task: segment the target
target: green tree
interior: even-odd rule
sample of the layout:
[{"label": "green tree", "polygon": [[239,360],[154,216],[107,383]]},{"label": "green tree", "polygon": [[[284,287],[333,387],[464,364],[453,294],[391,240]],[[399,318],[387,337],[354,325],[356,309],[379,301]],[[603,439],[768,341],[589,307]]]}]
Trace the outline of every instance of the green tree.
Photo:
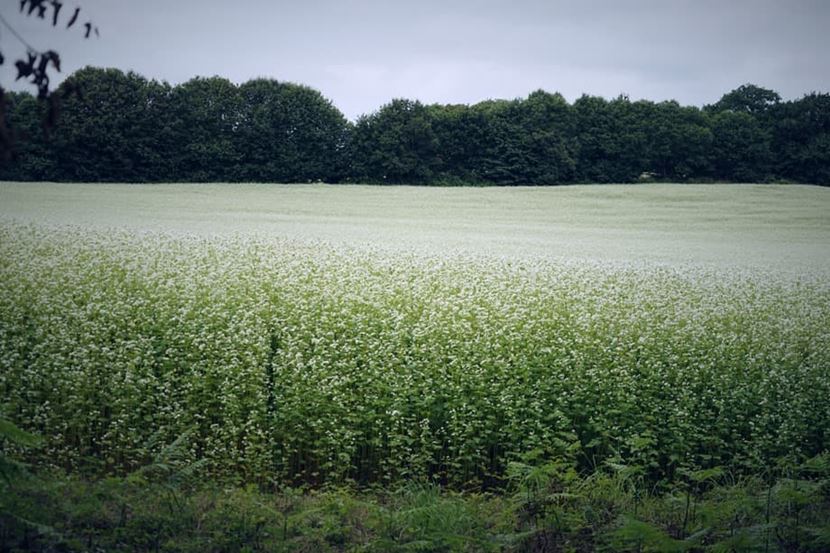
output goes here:
[{"label": "green tree", "polygon": [[647,133],[639,130],[639,121],[629,121],[631,106],[627,98],[620,97],[610,102],[600,97],[584,95],[575,101],[573,108],[576,120],[576,140],[578,145],[577,156],[576,178],[579,182],[596,183],[624,183],[633,182],[648,168],[647,161],[643,157]]},{"label": "green tree", "polygon": [[830,185],[830,94],[811,93],[798,100],[779,104],[772,114],[773,156],[776,161],[776,171],[779,177],[804,182],[825,185]]},{"label": "green tree", "polygon": [[572,110],[562,96],[540,90],[531,94],[524,100],[482,102],[475,107],[485,115],[489,122],[489,137],[484,142],[485,157],[482,161],[482,174],[488,182],[507,185],[548,185],[569,182],[575,178],[575,145]]},{"label": "green tree", "polygon": [[653,105],[649,111],[651,116],[648,120],[649,132],[649,170],[665,179],[684,181],[692,178],[706,176],[709,171],[709,153],[712,140],[712,136],[704,115],[698,108],[681,106],[675,101],[668,101]]},{"label": "green tree", "polygon": [[481,143],[481,163],[480,173],[486,182],[497,184],[516,184],[521,182],[522,177],[520,173],[522,169],[526,164],[521,144],[521,130],[515,117],[519,100],[489,100],[475,105],[473,109],[485,118],[487,132]]},{"label": "green tree", "polygon": [[559,184],[573,181],[575,174],[575,148],[572,109],[561,94],[551,94],[540,89],[529,95],[526,101],[518,104],[522,131],[522,146],[526,153],[523,171],[523,178],[527,184]]},{"label": "green tree", "polygon": [[170,180],[206,182],[227,180],[232,168],[240,162],[243,154],[237,146],[235,136],[240,124],[241,100],[238,88],[229,80],[219,77],[202,78],[198,77],[172,89],[171,97],[172,109],[170,113],[169,126],[175,148],[172,153],[174,168]]},{"label": "green tree", "polygon": [[771,135],[758,120],[747,112],[724,111],[713,116],[711,125],[713,137],[713,153],[714,175],[719,179],[730,181],[755,182],[768,180],[771,160]]},{"label": "green tree", "polygon": [[340,178],[344,170],[344,154],[348,124],[343,114],[317,91],[304,86],[267,79],[256,79],[239,86],[240,107],[236,137],[236,149],[239,153],[239,168],[233,173],[234,180],[293,182],[332,181]]},{"label": "green tree", "polygon": [[611,118],[617,130],[613,133],[616,143],[613,147],[614,157],[613,169],[615,177],[613,181],[622,182],[631,182],[640,177],[643,172],[654,172],[651,162],[651,120],[653,116],[654,106],[653,102],[641,101],[631,102],[627,96],[622,95],[609,102]]},{"label": "green tree", "polygon": [[54,156],[42,127],[44,105],[28,92],[7,92],[5,97],[7,122],[10,129],[14,129],[16,137],[14,148],[14,158],[5,159],[5,163],[0,157],[0,179],[13,181],[44,180],[55,180]]},{"label": "green tree", "polygon": [[755,115],[764,114],[780,102],[781,98],[779,94],[771,90],[752,84],[744,84],[724,95],[717,103],[709,108],[716,112],[724,111],[743,112]]},{"label": "green tree", "polygon": [[373,114],[359,118],[355,126],[352,141],[353,178],[374,182],[402,184],[406,183],[417,184],[429,183],[435,176],[440,166],[439,147],[429,110],[420,102],[403,99],[395,99]]},{"label": "green tree", "polygon": [[813,93],[797,101],[782,102],[775,92],[746,84],[703,110],[669,101],[660,103],[582,96],[572,106],[560,95],[538,90],[524,99],[484,101],[474,105],[424,105],[416,101],[397,99],[352,125],[322,94],[305,86],[260,78],[238,86],[221,77],[196,78],[176,87],[113,69],[86,68],[74,74],[55,92],[84,91],[63,101],[63,123],[48,136],[42,132],[42,122],[52,108],[28,93],[5,94],[5,117],[21,138],[17,158],[0,164],[0,178],[8,180],[105,181],[223,181],[336,182],[345,180],[384,183],[488,183],[504,185],[552,185],[571,182],[633,182],[646,172],[668,180],[710,179],[753,182],[780,179],[830,185],[830,95]]},{"label": "green tree", "polygon": [[436,105],[429,106],[432,119],[432,125],[439,144],[440,170],[439,179],[444,182],[471,183],[482,183],[488,181],[482,170],[491,133],[490,122],[483,111],[466,105]]},{"label": "green tree", "polygon": [[60,125],[55,129],[49,149],[52,154],[54,167],[52,176],[59,180],[90,181],[117,181],[130,182],[151,180],[166,172],[164,168],[169,145],[162,142],[167,114],[167,99],[170,93],[169,85],[148,80],[134,73],[125,73],[116,69],[101,69],[88,67],[73,74],[60,88],[73,87],[84,91],[82,95],[69,97],[63,102]]}]

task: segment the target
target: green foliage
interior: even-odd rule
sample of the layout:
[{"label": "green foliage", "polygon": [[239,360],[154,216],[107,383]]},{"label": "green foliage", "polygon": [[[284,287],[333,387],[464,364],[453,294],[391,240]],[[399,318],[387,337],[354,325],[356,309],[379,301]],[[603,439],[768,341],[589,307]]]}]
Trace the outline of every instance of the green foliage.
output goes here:
[{"label": "green foliage", "polygon": [[237,147],[237,136],[243,104],[238,88],[228,80],[220,77],[195,78],[169,90],[169,103],[172,108],[163,120],[155,121],[160,126],[156,136],[168,135],[169,147],[161,149],[169,158],[175,180],[200,182],[223,180],[229,173],[229,168],[238,166],[244,155],[242,149]]},{"label": "green foliage", "polygon": [[830,95],[813,93],[797,101],[778,104],[772,114],[774,123],[773,130],[772,149],[775,155],[776,174],[789,179],[826,185],[830,183],[830,113]]},{"label": "green foliage", "polygon": [[[26,465],[23,463],[14,459],[5,453],[8,450],[36,447],[42,443],[40,437],[22,430],[10,421],[4,418],[0,411],[0,491],[6,486],[12,485],[13,481],[26,475]],[[2,512],[2,506],[0,503],[0,512]]]},{"label": "green foliage", "polygon": [[317,91],[307,87],[265,79],[255,79],[239,86],[240,110],[232,130],[235,135],[234,146],[240,156],[238,163],[232,165],[231,180],[263,182],[300,182],[335,181],[341,178],[345,169],[343,156],[347,138],[347,122],[341,113]]},{"label": "green foliage", "polygon": [[433,552],[500,551],[499,537],[493,534],[478,498],[443,495],[437,486],[410,484],[393,496],[381,512],[378,537],[366,550],[382,552],[407,551]]},{"label": "green foliage", "polygon": [[830,495],[828,339],[830,297],[823,274],[750,269],[570,262],[540,258],[405,252],[239,235],[222,237],[6,224],[0,225],[0,401],[11,420],[0,418],[5,483],[0,483],[0,549],[12,551],[757,551],[819,552],[827,550]]},{"label": "green foliage", "polygon": [[528,451],[537,451],[539,462],[567,462],[579,473],[610,463],[628,467],[621,471],[663,489],[681,476],[696,495],[718,474],[756,474],[783,454],[805,459],[823,451],[830,422],[824,400],[830,393],[827,368],[828,289],[821,280],[711,270],[559,264],[542,260],[515,263],[508,259],[402,255],[248,238],[210,240],[74,230],[60,231],[5,225],[0,236],[0,398],[24,429],[38,430],[45,444],[27,455],[37,463],[92,474],[131,473],[148,463],[166,471],[166,444],[177,443],[176,462],[197,465],[197,473],[261,484],[387,483],[416,478],[456,488],[500,488]]},{"label": "green foliage", "polygon": [[401,99],[395,99],[375,113],[360,118],[355,125],[351,139],[351,149],[353,178],[360,181],[399,184],[422,184],[433,180],[439,163],[439,146],[428,110],[420,102]]},{"label": "green foliage", "polygon": [[576,119],[578,151],[577,178],[578,182],[615,183],[624,183],[633,182],[646,170],[645,143],[647,135],[632,118],[630,102],[625,98],[621,97],[610,102],[602,98],[584,95],[575,101],[573,107]]},{"label": "green foliage", "polygon": [[131,182],[184,181],[237,181],[242,180],[300,182],[341,179],[347,166],[343,156],[349,126],[343,115],[316,91],[307,87],[263,79],[252,80],[240,86],[220,77],[196,78],[175,87],[116,69],[85,68],[72,74],[57,93],[71,87],[83,92],[68,97],[61,103],[61,121],[48,138],[40,130],[41,106],[28,94],[11,95],[10,124],[21,134],[15,162],[0,167],[1,178],[16,180],[33,179]]},{"label": "green foliage", "polygon": [[[213,552],[250,551],[476,552],[599,551],[632,552],[768,552],[819,553],[827,550],[830,514],[827,472],[784,463],[780,467],[791,474],[801,474],[797,482],[786,476],[766,482],[760,479],[715,483],[698,496],[691,515],[682,510],[683,502],[673,493],[657,493],[602,470],[580,477],[558,463],[533,464],[533,452],[515,467],[517,478],[508,496],[451,493],[434,485],[409,483],[394,492],[338,489],[310,492],[290,487],[270,492],[253,486],[219,486],[205,481],[178,489],[178,502],[170,506],[165,483],[128,477],[88,481],[50,474],[23,482],[0,497],[0,547],[5,551],[118,551]],[[528,490],[545,511],[529,517]],[[685,516],[686,531],[679,526]]]},{"label": "green foliage", "polygon": [[673,539],[663,530],[652,524],[628,517],[622,517],[618,527],[610,536],[614,549],[618,551],[641,551],[645,553],[678,553],[690,550],[695,546],[694,542]]},{"label": "green foliage", "polygon": [[221,77],[198,77],[177,86],[150,81],[136,74],[88,67],[73,74],[58,92],[80,90],[63,103],[61,121],[49,138],[39,128],[46,107],[27,94],[6,94],[9,126],[18,138],[15,159],[0,168],[0,179],[13,180],[148,182],[362,182],[386,184],[475,185],[553,185],[579,182],[628,183],[640,180],[762,182],[785,180],[815,184],[830,184],[828,136],[830,121],[830,94],[811,93],[798,100],[783,102],[777,93],[754,85],[742,85],[706,108],[681,106],[676,102],[631,101],[623,95],[610,101],[585,95],[570,105],[560,94],[538,90],[515,100],[489,100],[473,105],[425,105],[409,99],[395,99],[352,124],[320,93],[305,86],[259,78],[238,86]]},{"label": "green foliage", "polygon": [[740,86],[736,89],[724,95],[717,103],[709,108],[715,111],[730,111],[736,113],[763,114],[780,102],[781,98],[779,94],[771,90],[751,84],[746,84]]},{"label": "green foliage", "polygon": [[99,69],[88,67],[75,73],[61,86],[82,89],[82,95],[72,95],[62,102],[61,123],[55,128],[49,141],[41,151],[46,157],[41,164],[48,168],[44,177],[50,180],[84,180],[130,182],[151,180],[157,175],[169,171],[170,138],[166,129],[170,114],[168,100],[171,90],[168,84],[148,80],[132,72],[126,74],[116,69]]},{"label": "green foliage", "polygon": [[11,444],[19,446],[30,447],[34,446],[40,443],[40,439],[36,436],[20,429],[15,425],[6,419],[0,418],[0,439]]},{"label": "green foliage", "polygon": [[768,177],[772,160],[771,134],[756,118],[745,112],[725,111],[712,116],[712,131],[716,155],[713,160],[715,174],[732,181],[755,182],[761,181]]}]

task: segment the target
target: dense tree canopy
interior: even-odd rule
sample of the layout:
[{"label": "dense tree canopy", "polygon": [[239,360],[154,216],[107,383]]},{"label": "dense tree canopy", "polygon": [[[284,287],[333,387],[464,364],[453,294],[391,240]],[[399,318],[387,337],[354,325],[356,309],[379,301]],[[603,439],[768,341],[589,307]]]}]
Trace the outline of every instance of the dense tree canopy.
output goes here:
[{"label": "dense tree canopy", "polygon": [[440,165],[438,137],[433,127],[433,118],[421,102],[397,99],[385,105],[377,112],[359,119],[352,132],[351,154],[353,176],[359,179],[374,182],[405,183],[421,184],[429,182],[435,178],[437,169]]},{"label": "dense tree canopy", "polygon": [[364,182],[368,183],[546,185],[582,182],[633,182],[640,180],[759,182],[780,181],[830,184],[830,94],[813,93],[793,101],[783,101],[776,92],[753,85],[743,85],[705,108],[682,106],[676,102],[631,101],[625,95],[611,100],[585,95],[570,104],[560,95],[539,90],[522,99],[485,101],[474,105],[426,105],[409,99],[396,99],[351,124],[324,96],[309,87],[260,78],[238,85],[220,77],[196,78],[176,87],[113,69],[86,68],[73,74],[61,87],[81,91],[62,102],[60,123],[47,138],[39,129],[46,105],[27,93],[7,94],[8,125],[20,136],[13,159],[0,165],[0,179],[13,180],[161,182],[167,181]]}]

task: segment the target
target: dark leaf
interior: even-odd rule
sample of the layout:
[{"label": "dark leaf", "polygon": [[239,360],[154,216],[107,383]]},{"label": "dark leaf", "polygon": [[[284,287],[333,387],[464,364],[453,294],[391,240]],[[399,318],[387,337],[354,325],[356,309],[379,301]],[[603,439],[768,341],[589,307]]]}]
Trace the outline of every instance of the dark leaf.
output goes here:
[{"label": "dark leaf", "polygon": [[29,0],[21,0],[20,3],[20,10],[21,14],[23,12],[28,1]]},{"label": "dark leaf", "polygon": [[29,0],[29,9],[27,15],[31,16],[33,12],[37,9],[41,8],[42,6],[43,0]]},{"label": "dark leaf", "polygon": [[34,67],[35,57],[29,54],[28,62],[22,60],[18,60],[15,64],[18,70],[18,74],[15,80],[18,80],[25,77],[32,75],[34,71]]},{"label": "dark leaf", "polygon": [[81,9],[80,7],[76,7],[76,8],[67,25],[67,29],[73,26],[77,20]]},{"label": "dark leaf", "polygon": [[53,9],[53,16],[52,20],[53,26],[57,26],[59,14],[62,8],[63,4],[57,1],[53,1],[52,3]]},{"label": "dark leaf", "polygon": [[37,70],[40,75],[45,74],[48,64],[50,60],[49,56],[46,54],[41,55]]},{"label": "dark leaf", "polygon": [[85,29],[86,29],[84,38],[87,39],[89,38],[91,32],[92,26],[91,22],[88,22],[84,24]]},{"label": "dark leaf", "polygon": [[46,54],[49,58],[54,68],[59,72],[61,72],[61,62],[59,54],[57,52],[50,50]]}]

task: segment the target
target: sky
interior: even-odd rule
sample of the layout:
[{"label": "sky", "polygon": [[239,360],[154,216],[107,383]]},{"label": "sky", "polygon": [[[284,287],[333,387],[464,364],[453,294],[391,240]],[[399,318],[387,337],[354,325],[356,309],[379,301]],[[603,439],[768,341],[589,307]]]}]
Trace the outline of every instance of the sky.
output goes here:
[{"label": "sky", "polygon": [[[319,90],[350,119],[372,112],[394,98],[411,98],[427,103],[473,103],[487,99],[524,97],[538,89],[561,93],[571,102],[584,93],[612,98],[624,93],[633,99],[676,100],[685,105],[705,106],[741,84],[752,83],[778,91],[785,99],[799,98],[807,92],[830,92],[830,0],[423,0],[417,1],[369,0],[239,1],[199,0],[63,0],[65,16],[81,5],[81,23],[90,18],[100,29],[100,39],[84,40],[82,27],[53,29],[46,21],[18,14],[18,0],[0,0],[0,13],[35,49],[59,51],[64,71],[54,82],[87,65],[117,68],[176,84],[197,76],[220,75],[238,83],[260,76],[304,84]],[[7,88],[26,89],[22,81],[14,85],[13,60],[23,56],[25,49],[5,27],[0,27],[0,49],[8,60],[0,69],[0,84]]]}]

